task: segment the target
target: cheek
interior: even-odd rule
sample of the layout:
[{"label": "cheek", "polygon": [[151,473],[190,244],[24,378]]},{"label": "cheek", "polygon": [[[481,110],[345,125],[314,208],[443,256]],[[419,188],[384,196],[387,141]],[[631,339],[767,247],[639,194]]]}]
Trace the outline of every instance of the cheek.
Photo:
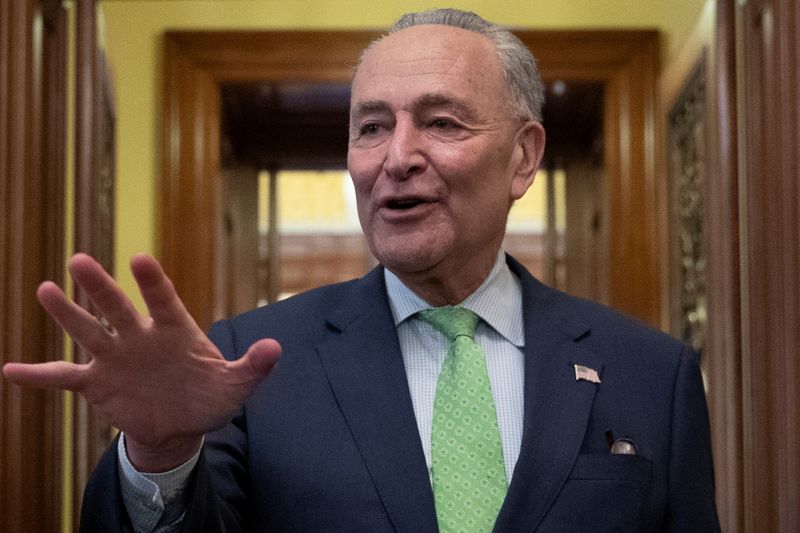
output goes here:
[{"label": "cheek", "polygon": [[370,214],[373,210],[371,199],[372,185],[375,181],[366,180],[351,173],[352,180],[354,185],[357,215],[363,230],[366,232],[369,225],[371,215]]},{"label": "cheek", "polygon": [[355,154],[352,150],[348,152],[347,163],[348,171],[350,175],[360,204],[362,198],[369,195],[381,168],[370,162],[366,154],[359,152]]},{"label": "cheek", "polygon": [[514,196],[516,188],[508,174],[507,169],[500,167],[492,162],[483,161],[483,164],[476,165],[469,176],[452,184],[455,194],[462,202],[462,208],[466,207],[465,215],[474,222],[480,224],[479,220],[488,221],[506,217]]}]

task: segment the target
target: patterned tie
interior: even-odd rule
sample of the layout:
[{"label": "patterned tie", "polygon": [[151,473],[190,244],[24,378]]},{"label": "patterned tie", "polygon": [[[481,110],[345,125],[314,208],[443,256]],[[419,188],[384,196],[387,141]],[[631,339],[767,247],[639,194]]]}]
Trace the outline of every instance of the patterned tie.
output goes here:
[{"label": "patterned tie", "polygon": [[473,340],[478,318],[473,312],[462,307],[445,306],[421,311],[418,316],[447,337],[449,348],[437,384],[433,414],[431,444],[433,488],[439,530],[443,533],[465,533],[488,532],[492,530],[507,490],[507,485],[503,455],[494,403],[482,348]]}]

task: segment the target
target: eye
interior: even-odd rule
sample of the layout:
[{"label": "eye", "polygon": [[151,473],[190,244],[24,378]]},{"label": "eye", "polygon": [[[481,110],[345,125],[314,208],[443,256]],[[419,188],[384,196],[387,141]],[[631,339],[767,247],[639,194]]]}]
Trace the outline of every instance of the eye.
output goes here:
[{"label": "eye", "polygon": [[376,134],[380,130],[380,126],[376,123],[367,123],[362,125],[359,131],[361,136],[368,135],[366,136]]},{"label": "eye", "polygon": [[455,119],[448,117],[437,117],[435,118],[431,118],[428,122],[428,127],[438,132],[447,133],[455,133],[463,129],[460,123]]}]

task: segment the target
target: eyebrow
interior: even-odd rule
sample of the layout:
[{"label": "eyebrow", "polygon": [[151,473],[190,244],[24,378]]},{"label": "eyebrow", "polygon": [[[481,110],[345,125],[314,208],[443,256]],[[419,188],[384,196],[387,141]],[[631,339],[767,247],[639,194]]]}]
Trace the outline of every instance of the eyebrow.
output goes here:
[{"label": "eyebrow", "polygon": [[[445,108],[459,114],[467,120],[476,120],[479,115],[477,110],[472,106],[450,93],[426,93],[414,101],[413,105],[414,111],[424,111],[437,108]],[[351,117],[356,118],[366,114],[375,113],[387,112],[391,111],[390,105],[386,102],[381,100],[367,100],[356,103],[351,112]]]},{"label": "eyebrow", "polygon": [[470,120],[476,120],[478,116],[478,111],[472,106],[450,93],[427,93],[415,102],[415,107],[425,110],[432,108],[446,108],[460,115],[464,118]]},{"label": "eyebrow", "polygon": [[379,112],[388,112],[390,109],[389,105],[385,102],[380,100],[369,100],[365,101],[359,102],[354,106],[352,107],[350,113],[351,117],[358,117],[367,114]]}]

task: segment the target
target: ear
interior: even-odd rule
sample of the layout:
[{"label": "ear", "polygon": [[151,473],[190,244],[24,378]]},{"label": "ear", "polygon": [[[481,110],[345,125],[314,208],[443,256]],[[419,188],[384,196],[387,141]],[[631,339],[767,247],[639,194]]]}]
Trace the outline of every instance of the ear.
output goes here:
[{"label": "ear", "polygon": [[517,133],[512,164],[513,177],[510,190],[512,202],[522,197],[533,182],[535,174],[539,167],[544,153],[546,135],[543,127],[539,122],[529,121],[523,125]]}]

